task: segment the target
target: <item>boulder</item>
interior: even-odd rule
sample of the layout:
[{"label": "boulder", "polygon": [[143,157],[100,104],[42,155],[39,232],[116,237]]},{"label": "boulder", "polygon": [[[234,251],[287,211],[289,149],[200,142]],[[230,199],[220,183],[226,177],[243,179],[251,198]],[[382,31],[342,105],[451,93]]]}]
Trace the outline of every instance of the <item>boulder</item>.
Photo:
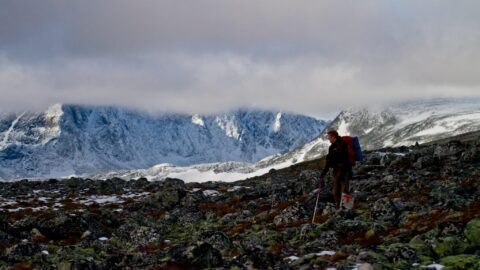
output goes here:
[{"label": "boulder", "polygon": [[474,245],[478,247],[480,247],[480,218],[476,218],[478,219],[473,219],[467,223],[464,233],[467,239]]}]

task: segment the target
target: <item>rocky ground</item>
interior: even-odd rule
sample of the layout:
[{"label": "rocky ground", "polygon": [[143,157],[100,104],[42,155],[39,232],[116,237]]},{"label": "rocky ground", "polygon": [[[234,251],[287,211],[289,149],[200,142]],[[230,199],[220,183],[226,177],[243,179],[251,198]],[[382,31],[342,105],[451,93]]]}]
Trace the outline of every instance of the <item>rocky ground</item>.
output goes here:
[{"label": "rocky ground", "polygon": [[376,269],[451,269],[480,269],[480,139],[382,150],[367,153],[367,160],[355,167],[356,175],[350,184],[356,200],[355,209],[337,211],[333,208],[329,177],[325,189],[320,191],[319,213],[313,224],[311,220],[316,200],[316,185],[324,160],[317,160],[300,164],[259,177],[233,183],[208,182],[199,184],[169,178],[163,182],[149,182],[144,179],[129,181],[114,179],[103,181],[73,178],[64,180],[22,181],[11,183],[0,183],[0,269],[197,269],[206,268],[229,269],[356,269],[363,263],[369,263]]}]

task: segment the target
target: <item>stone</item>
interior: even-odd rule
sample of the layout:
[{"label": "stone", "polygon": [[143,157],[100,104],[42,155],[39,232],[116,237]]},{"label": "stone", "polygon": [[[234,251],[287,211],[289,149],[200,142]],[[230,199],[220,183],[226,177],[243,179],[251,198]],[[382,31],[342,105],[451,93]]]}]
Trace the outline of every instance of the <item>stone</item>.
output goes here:
[{"label": "stone", "polygon": [[439,260],[439,264],[440,264],[446,267],[446,269],[457,270],[476,270],[480,269],[480,256],[472,255],[457,255],[455,256],[450,256],[442,258]]},{"label": "stone", "polygon": [[394,224],[398,223],[398,220],[399,212],[395,205],[390,199],[386,198],[382,198],[382,199],[377,200],[373,205],[371,212],[371,218],[375,220],[380,221],[386,222],[390,224]]},{"label": "stone", "polygon": [[223,232],[219,231],[208,231],[203,233],[199,236],[198,240],[209,244],[213,246],[216,249],[223,251],[229,250],[233,248],[233,244],[229,237]]},{"label": "stone", "polygon": [[204,243],[192,250],[193,258],[192,263],[195,267],[202,268],[210,268],[219,267],[223,265],[223,259],[220,251],[216,249],[211,245],[207,243]]},{"label": "stone", "polygon": [[473,219],[467,223],[464,233],[467,239],[474,245],[478,247],[480,247],[480,220],[478,217],[477,219]]}]

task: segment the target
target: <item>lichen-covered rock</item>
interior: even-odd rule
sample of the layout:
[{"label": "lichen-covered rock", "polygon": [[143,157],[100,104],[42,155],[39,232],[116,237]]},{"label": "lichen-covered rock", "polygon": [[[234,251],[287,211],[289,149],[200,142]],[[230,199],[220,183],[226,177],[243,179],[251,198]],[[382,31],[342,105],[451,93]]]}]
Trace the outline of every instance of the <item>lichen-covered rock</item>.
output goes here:
[{"label": "lichen-covered rock", "polygon": [[187,194],[186,187],[183,181],[178,179],[166,179],[163,184],[163,186],[161,190],[153,194],[148,198],[147,202],[151,203],[165,209],[171,209],[180,203],[181,199]]},{"label": "lichen-covered rock", "polygon": [[264,243],[260,237],[256,235],[252,234],[250,234],[245,236],[244,236],[242,240],[240,242],[242,249],[248,252],[251,252],[255,250],[264,249]]},{"label": "lichen-covered rock", "polygon": [[458,255],[454,256],[450,256],[440,259],[439,264],[440,264],[446,267],[446,269],[451,270],[476,270],[480,269],[480,256],[472,255]]},{"label": "lichen-covered rock", "polygon": [[89,225],[86,221],[76,214],[56,213],[53,217],[49,216],[39,218],[37,222],[37,229],[50,238],[57,239],[67,238],[73,236],[81,236],[86,229],[87,229]]},{"label": "lichen-covered rock", "polygon": [[450,237],[445,237],[440,239],[434,240],[433,244],[432,245],[434,250],[438,257],[444,257],[452,255],[462,254],[468,247],[467,244],[457,237],[453,236],[448,236]]},{"label": "lichen-covered rock", "polygon": [[222,223],[230,225],[242,223],[247,221],[251,221],[252,215],[252,213],[248,210],[244,210],[236,213],[231,213],[224,215],[221,219]]},{"label": "lichen-covered rock", "polygon": [[462,194],[465,194],[465,189],[460,185],[456,183],[441,183],[436,185],[435,185],[429,195],[432,199],[432,203],[436,205],[440,205],[451,208],[457,208],[461,206],[465,205],[466,201]]},{"label": "lichen-covered rock", "polygon": [[408,244],[411,248],[415,249],[418,256],[429,256],[429,257],[433,256],[432,246],[420,237],[418,235],[410,240]]},{"label": "lichen-covered rock", "polygon": [[480,247],[480,219],[478,218],[476,219],[474,219],[468,222],[466,227],[464,233],[468,240],[473,244],[478,247]]},{"label": "lichen-covered rock", "polygon": [[399,212],[395,205],[390,199],[386,198],[384,198],[377,200],[373,205],[373,206],[371,210],[371,218],[377,221],[381,221],[390,224],[397,224],[398,222]]},{"label": "lichen-covered rock", "polygon": [[337,233],[343,236],[344,237],[350,237],[356,234],[365,232],[369,229],[369,225],[364,221],[360,220],[341,220],[335,225],[334,229],[338,232]]},{"label": "lichen-covered rock", "polygon": [[208,231],[203,233],[199,236],[198,240],[209,244],[213,246],[214,248],[219,250],[222,251],[227,251],[233,248],[233,244],[229,237],[223,232],[219,231]]},{"label": "lichen-covered rock", "polygon": [[197,247],[192,250],[193,257],[192,261],[192,265],[199,268],[211,268],[218,267],[223,265],[223,259],[220,251],[216,249],[211,245],[207,243],[204,243]]},{"label": "lichen-covered rock", "polygon": [[33,243],[25,242],[27,243],[21,243],[16,245],[12,247],[7,251],[7,255],[11,258],[20,257],[26,257],[35,255],[37,253],[41,252],[41,249],[40,245]]},{"label": "lichen-covered rock", "polygon": [[300,204],[296,203],[296,204],[290,206],[286,208],[278,215],[274,218],[273,223],[276,225],[286,224],[298,221],[302,219],[307,217],[306,213],[302,206]]},{"label": "lichen-covered rock", "polygon": [[395,263],[404,261],[409,263],[411,264],[416,262],[417,260],[417,254],[416,250],[410,247],[409,245],[400,243],[396,243],[388,246],[383,249],[384,254],[391,262]]},{"label": "lichen-covered rock", "polygon": [[388,258],[382,254],[371,251],[362,251],[364,252],[360,252],[357,258],[357,261],[361,263],[368,263],[374,266],[374,269],[382,269],[381,267],[387,264],[388,262]]}]

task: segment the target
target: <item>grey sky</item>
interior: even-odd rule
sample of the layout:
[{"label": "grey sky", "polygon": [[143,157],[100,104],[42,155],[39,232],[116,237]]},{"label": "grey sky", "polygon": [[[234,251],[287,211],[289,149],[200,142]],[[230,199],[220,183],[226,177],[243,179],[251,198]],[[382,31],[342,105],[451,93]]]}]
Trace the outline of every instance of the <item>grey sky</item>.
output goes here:
[{"label": "grey sky", "polygon": [[168,1],[140,0],[67,1],[57,0],[29,1],[1,0],[0,8],[0,108],[4,110],[37,109],[56,102],[127,105],[152,111],[209,112],[223,111],[241,106],[254,106],[270,109],[275,108],[316,115],[348,107],[382,103],[400,99],[439,96],[480,96],[480,55],[477,51],[480,46],[480,1],[371,1],[267,0],[263,1],[237,0]]}]

